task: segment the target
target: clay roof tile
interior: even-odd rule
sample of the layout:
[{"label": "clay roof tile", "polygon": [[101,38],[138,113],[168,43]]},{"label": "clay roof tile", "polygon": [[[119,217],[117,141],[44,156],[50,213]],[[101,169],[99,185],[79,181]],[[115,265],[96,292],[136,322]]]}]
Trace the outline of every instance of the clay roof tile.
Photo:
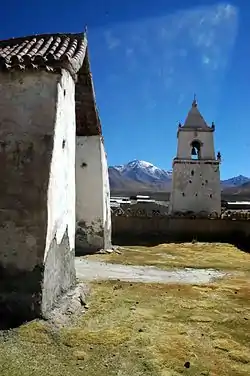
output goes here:
[{"label": "clay roof tile", "polygon": [[36,68],[34,69],[45,69],[51,72],[58,72],[58,68],[63,68],[69,71],[71,75],[75,78],[78,71],[82,65],[85,57],[87,45],[87,38],[85,33],[73,34],[67,33],[69,34],[49,34],[35,35],[18,38],[13,38],[0,41],[0,70],[2,71],[15,69],[19,70]]}]

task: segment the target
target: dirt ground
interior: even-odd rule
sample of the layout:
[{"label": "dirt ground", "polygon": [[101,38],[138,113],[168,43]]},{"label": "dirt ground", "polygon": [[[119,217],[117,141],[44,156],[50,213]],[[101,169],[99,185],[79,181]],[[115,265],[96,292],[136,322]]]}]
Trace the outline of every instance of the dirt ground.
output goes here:
[{"label": "dirt ground", "polygon": [[226,273],[211,269],[188,269],[162,270],[156,267],[144,266],[130,266],[119,264],[114,264],[96,261],[94,260],[86,260],[77,258],[75,263],[78,280],[87,280],[91,281],[96,280],[115,280],[150,283],[178,283],[201,284],[208,283],[218,278],[220,278],[226,275]]}]

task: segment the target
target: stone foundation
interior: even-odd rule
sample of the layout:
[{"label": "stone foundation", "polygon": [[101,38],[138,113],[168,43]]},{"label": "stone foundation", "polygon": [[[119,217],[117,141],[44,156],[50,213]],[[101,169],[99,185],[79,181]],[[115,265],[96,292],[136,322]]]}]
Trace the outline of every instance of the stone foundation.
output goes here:
[{"label": "stone foundation", "polygon": [[17,326],[25,321],[31,320],[37,317],[41,316],[42,290],[41,282],[43,277],[44,270],[43,265],[37,265],[32,271],[22,271],[17,268],[13,267],[4,268],[3,266],[0,266],[0,318],[1,316],[0,325],[0,329],[3,328],[13,327]]},{"label": "stone foundation", "polygon": [[75,285],[76,279],[75,266],[74,264],[75,254],[74,250],[70,249],[69,239],[68,235],[68,231],[66,230],[61,243],[57,245],[56,239],[54,238],[48,251],[45,262],[44,266],[44,270],[42,290],[42,308],[41,310],[42,316],[46,318],[49,314],[54,305],[55,301],[70,288]]},{"label": "stone foundation", "polygon": [[0,313],[1,321],[3,326],[16,326],[23,322],[39,317],[47,318],[61,294],[62,295],[75,284],[76,280],[74,261],[75,251],[70,249],[68,235],[66,231],[60,245],[56,244],[56,240],[53,241],[47,255],[45,263],[36,265],[32,271],[23,271],[17,268],[8,266],[7,269],[0,265]]},{"label": "stone foundation", "polygon": [[89,253],[97,251],[103,248],[104,248],[104,230],[100,222],[92,225],[87,225],[84,221],[80,221],[76,223],[76,239],[75,237],[76,250],[80,250],[83,254],[84,252]]}]

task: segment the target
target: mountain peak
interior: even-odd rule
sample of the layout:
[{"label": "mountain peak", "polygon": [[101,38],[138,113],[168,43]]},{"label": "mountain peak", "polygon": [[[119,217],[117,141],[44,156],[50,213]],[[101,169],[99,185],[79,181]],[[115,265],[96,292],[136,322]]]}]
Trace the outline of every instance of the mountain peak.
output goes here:
[{"label": "mountain peak", "polygon": [[156,185],[161,186],[169,185],[171,181],[171,172],[166,171],[159,168],[155,166],[151,163],[146,161],[140,160],[133,160],[128,163],[124,165],[114,166],[109,169],[110,173],[114,172],[119,173],[121,179],[130,180],[147,185],[152,185],[152,186]]},{"label": "mountain peak", "polygon": [[[142,189],[146,189],[154,191],[162,191],[169,192],[171,189],[172,171],[168,171],[161,169],[157,167],[151,163],[143,160],[132,160],[126,164],[112,167],[109,168],[110,185],[112,190],[119,187],[131,187],[127,190],[133,190],[138,191]],[[233,187],[239,187],[246,183],[250,182],[250,178],[246,177],[242,175],[238,175],[238,176],[225,180],[221,182],[223,189]]]},{"label": "mountain peak", "polygon": [[142,160],[135,160],[137,159],[133,160],[127,163],[127,165],[134,164],[138,164],[148,166],[149,164],[149,166],[153,165],[152,163]]},{"label": "mountain peak", "polygon": [[129,162],[124,166],[131,168],[153,168],[157,169],[158,168],[151,163],[146,161],[140,160],[134,160]]},{"label": "mountain peak", "polygon": [[243,184],[249,182],[250,179],[248,177],[241,175],[237,175],[239,176],[233,177],[231,178],[223,181],[223,184],[226,186],[238,186]]}]

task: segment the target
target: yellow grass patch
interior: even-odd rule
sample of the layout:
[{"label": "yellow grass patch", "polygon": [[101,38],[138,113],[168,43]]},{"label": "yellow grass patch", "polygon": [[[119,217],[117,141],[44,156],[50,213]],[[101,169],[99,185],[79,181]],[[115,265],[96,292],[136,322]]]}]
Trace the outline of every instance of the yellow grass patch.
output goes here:
[{"label": "yellow grass patch", "polygon": [[201,268],[232,269],[237,269],[250,271],[250,253],[243,252],[233,245],[221,243],[176,243],[163,244],[152,247],[141,247],[137,246],[121,248],[121,254],[114,253],[110,254],[101,254],[91,255],[86,258],[94,260],[99,260],[114,263],[119,263],[129,265],[143,265],[154,266],[165,269],[178,268],[184,267]]},{"label": "yellow grass patch", "polygon": [[211,285],[196,286],[176,284],[167,285],[159,284],[146,284],[108,281],[93,283],[88,312],[79,321],[76,326],[64,328],[56,332],[45,323],[37,321],[23,326],[14,333],[0,339],[0,376],[7,376],[51,376],[71,375],[106,376],[181,376],[185,375],[198,376],[250,376],[250,273],[244,273],[234,278],[219,281]]}]

